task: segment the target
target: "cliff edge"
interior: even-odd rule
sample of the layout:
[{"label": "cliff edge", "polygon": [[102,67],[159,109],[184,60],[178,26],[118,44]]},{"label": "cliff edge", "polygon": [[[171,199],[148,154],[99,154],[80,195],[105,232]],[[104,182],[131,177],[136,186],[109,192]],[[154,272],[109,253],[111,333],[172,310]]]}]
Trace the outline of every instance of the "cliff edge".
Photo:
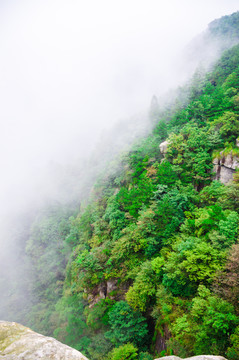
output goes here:
[{"label": "cliff edge", "polygon": [[39,360],[37,359],[46,360],[89,360],[78,351],[69,347],[50,337],[47,337],[37,333],[17,323],[13,322],[0,321],[0,359],[11,360]]}]

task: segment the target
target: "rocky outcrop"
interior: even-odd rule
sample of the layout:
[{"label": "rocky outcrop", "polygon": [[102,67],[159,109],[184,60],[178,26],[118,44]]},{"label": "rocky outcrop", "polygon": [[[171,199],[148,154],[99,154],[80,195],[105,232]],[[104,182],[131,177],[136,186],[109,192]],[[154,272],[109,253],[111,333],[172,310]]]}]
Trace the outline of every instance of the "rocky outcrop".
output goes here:
[{"label": "rocky outcrop", "polygon": [[101,284],[100,284],[93,289],[92,293],[88,295],[87,299],[89,303],[89,307],[91,308],[97,303],[101,300],[107,298],[105,297],[112,299],[115,297],[113,296],[112,296],[114,291],[118,290],[118,280],[116,279],[111,279]]},{"label": "rocky outcrop", "polygon": [[11,360],[39,360],[37,359],[46,360],[89,360],[78,351],[69,347],[50,337],[46,337],[33,331],[28,328],[14,322],[10,322],[0,321],[0,359]]},{"label": "rocky outcrop", "polygon": [[166,350],[167,348],[167,341],[170,339],[171,335],[167,325],[166,324],[162,324],[157,330],[156,334],[155,335],[155,351],[156,349],[157,353],[161,353],[161,352]]},{"label": "rocky outcrop", "polygon": [[167,140],[163,142],[159,145],[160,151],[164,156],[166,154],[169,143]]},{"label": "rocky outcrop", "polygon": [[233,179],[233,175],[235,172],[239,167],[239,159],[238,157],[233,155],[232,151],[225,155],[222,151],[220,154],[220,157],[215,158],[213,161],[214,166],[213,170],[216,174],[216,180],[220,180],[223,184],[226,184]]},{"label": "rocky outcrop", "polygon": [[234,150],[228,151],[230,149],[226,149],[220,152],[219,155],[214,158],[213,162],[214,166],[213,170],[216,174],[215,179],[218,180],[224,184],[226,184],[233,179],[233,175],[235,172],[239,167],[239,158],[238,154],[239,142],[239,137],[236,141],[236,142]]},{"label": "rocky outcrop", "polygon": [[195,356],[184,359],[179,358],[181,357],[175,356],[169,356],[161,357],[154,360],[226,360],[225,358],[221,356],[207,355],[198,355],[200,356]]}]

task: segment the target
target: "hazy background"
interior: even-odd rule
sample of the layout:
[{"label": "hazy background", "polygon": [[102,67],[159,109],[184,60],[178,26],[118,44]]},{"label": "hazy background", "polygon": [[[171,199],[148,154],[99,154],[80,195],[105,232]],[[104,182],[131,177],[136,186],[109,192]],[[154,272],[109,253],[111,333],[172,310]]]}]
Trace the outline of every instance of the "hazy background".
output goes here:
[{"label": "hazy background", "polygon": [[[101,152],[91,159],[86,167],[84,162],[101,138],[100,150],[110,135],[114,142],[114,134],[127,134],[129,140],[139,123],[137,119],[143,120],[154,94],[159,96],[184,81],[192,69],[192,65],[182,59],[188,43],[197,35],[206,29],[208,23],[221,16],[230,14],[238,10],[238,0],[167,0],[83,0],[0,0],[0,139],[0,319],[23,321],[20,313],[31,300],[27,298],[28,281],[31,275],[25,262],[24,248],[29,232],[29,227],[36,214],[39,199],[50,194],[57,199],[60,195],[58,190],[64,188],[57,183],[62,182],[67,196],[74,196],[74,187],[79,185],[87,171],[92,180]],[[102,153],[105,158],[111,150],[109,145]],[[114,124],[114,131],[109,131]]]},{"label": "hazy background", "polygon": [[86,156],[92,148],[101,134],[119,120],[147,108],[150,103],[153,94],[159,95],[182,81],[186,75],[178,70],[177,66],[184,48],[191,39],[206,28],[207,24],[216,18],[238,11],[238,0],[180,0],[123,0],[119,1],[109,0],[37,0],[0,0],[0,117],[1,121],[0,142],[0,214],[21,209],[40,188],[49,186],[41,181],[47,165],[52,162],[64,164]]}]

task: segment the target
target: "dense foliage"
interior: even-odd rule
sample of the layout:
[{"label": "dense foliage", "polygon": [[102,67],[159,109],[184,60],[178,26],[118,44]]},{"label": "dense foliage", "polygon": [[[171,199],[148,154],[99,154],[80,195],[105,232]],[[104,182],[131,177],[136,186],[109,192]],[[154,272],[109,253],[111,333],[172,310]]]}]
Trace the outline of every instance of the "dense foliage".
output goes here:
[{"label": "dense foliage", "polygon": [[[79,213],[68,212],[59,208],[42,215],[34,224],[27,245],[27,253],[31,259],[34,276],[34,305],[29,315],[33,329],[52,335],[81,351],[92,360],[105,359],[127,359],[150,360],[153,355],[175,354],[183,357],[207,352],[226,356],[231,360],[239,359],[239,308],[238,304],[239,262],[238,226],[239,222],[239,176],[235,172],[234,181],[226,185],[214,180],[213,159],[227,153],[238,155],[237,139],[239,135],[239,46],[235,46],[225,53],[206,77],[194,76],[187,103],[178,101],[176,105],[154,114],[158,120],[151,134],[134,145],[129,152],[123,154],[120,161],[121,171],[112,172],[99,179],[95,186],[87,206],[82,206]],[[168,140],[167,152],[163,155],[159,149],[159,143]]]}]

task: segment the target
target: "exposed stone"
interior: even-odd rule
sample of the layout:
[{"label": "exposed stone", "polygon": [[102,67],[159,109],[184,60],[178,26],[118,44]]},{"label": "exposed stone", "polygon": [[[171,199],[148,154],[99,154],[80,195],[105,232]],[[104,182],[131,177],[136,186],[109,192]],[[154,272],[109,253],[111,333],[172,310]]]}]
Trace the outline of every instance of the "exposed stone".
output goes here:
[{"label": "exposed stone", "polygon": [[106,298],[107,297],[112,298],[110,293],[116,290],[118,290],[118,284],[117,286],[118,280],[116,279],[112,279],[100,284],[93,289],[92,293],[88,295],[87,299],[89,303],[89,307],[91,308],[101,300]]},{"label": "exposed stone", "polygon": [[230,168],[234,170],[239,167],[239,159],[236,157],[231,154],[233,153],[229,153],[227,156],[223,157],[221,161],[224,166],[228,168]]},{"label": "exposed stone", "polygon": [[228,360],[221,356],[207,355],[198,355],[200,356],[195,356],[183,359],[177,356],[169,356],[161,357],[154,360]]},{"label": "exposed stone", "polygon": [[220,176],[219,181],[220,179],[221,183],[226,184],[230,182],[233,178],[233,173],[234,175],[235,171],[231,169],[224,166],[221,166],[220,169]]},{"label": "exposed stone", "polygon": [[67,346],[52,338],[41,335],[33,331],[28,328],[14,322],[10,322],[0,321],[0,359],[11,360],[39,360],[37,359],[46,360],[89,360],[78,351]]},{"label": "exposed stone", "polygon": [[238,157],[233,155],[231,150],[230,154],[224,155],[223,151],[222,151],[219,158],[215,158],[213,161],[214,166],[213,170],[216,174],[215,178],[217,179],[215,180],[219,180],[224,184],[226,184],[233,179],[233,175],[235,172],[235,170],[239,168],[239,159]]},{"label": "exposed stone", "polygon": [[220,159],[218,158],[214,158],[213,161],[214,166],[215,165],[219,165],[220,163]]},{"label": "exposed stone", "polygon": [[163,360],[180,360],[182,359],[177,356],[164,356],[166,357],[162,357],[154,360],[160,360],[158,359]]},{"label": "exposed stone", "polygon": [[166,154],[169,143],[168,141],[165,141],[163,142],[159,145],[160,151],[163,155]]},{"label": "exposed stone", "polygon": [[87,299],[89,303],[89,308],[91,308],[101,300],[106,298],[107,292],[107,287],[106,283],[102,283],[98,285],[93,289],[92,293],[88,295]]},{"label": "exposed stone", "polygon": [[117,290],[118,287],[117,286],[118,280],[116,279],[110,279],[112,280],[108,280],[107,283],[107,295],[108,295],[113,291]]},{"label": "exposed stone", "polygon": [[103,283],[99,285],[99,299],[105,299],[107,294],[107,288],[105,283]]},{"label": "exposed stone", "polygon": [[230,182],[233,178],[233,174],[235,173],[235,170],[226,167],[222,165],[214,165],[213,170],[213,171],[216,175],[215,174],[215,179],[220,181],[221,183],[226,184]]}]

